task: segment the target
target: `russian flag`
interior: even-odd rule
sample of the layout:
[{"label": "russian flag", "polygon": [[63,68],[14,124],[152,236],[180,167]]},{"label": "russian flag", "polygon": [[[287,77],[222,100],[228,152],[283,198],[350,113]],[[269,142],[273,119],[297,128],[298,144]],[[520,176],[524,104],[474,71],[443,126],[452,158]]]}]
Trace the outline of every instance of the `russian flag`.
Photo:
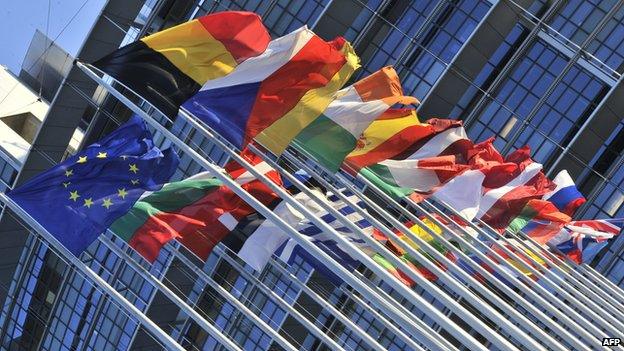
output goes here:
[{"label": "russian flag", "polygon": [[551,202],[562,212],[568,215],[572,216],[581,205],[586,202],[586,200],[576,187],[574,182],[569,174],[566,170],[561,170],[553,180],[557,187],[552,191],[544,195],[543,199]]},{"label": "russian flag", "polygon": [[[199,92],[184,103],[183,107],[196,116],[233,144],[241,149],[254,138],[261,135],[264,140],[278,141],[280,145],[287,145],[298,132],[312,122],[330,103],[334,94],[344,84],[359,65],[359,60],[348,43],[341,37],[327,43],[304,26],[293,32],[270,42],[267,48],[262,54],[248,59],[240,64],[229,75],[208,81],[202,87]],[[281,128],[269,128],[281,118],[289,123],[278,123]],[[270,145],[263,145],[273,152],[279,154],[279,150],[270,149]]]}]

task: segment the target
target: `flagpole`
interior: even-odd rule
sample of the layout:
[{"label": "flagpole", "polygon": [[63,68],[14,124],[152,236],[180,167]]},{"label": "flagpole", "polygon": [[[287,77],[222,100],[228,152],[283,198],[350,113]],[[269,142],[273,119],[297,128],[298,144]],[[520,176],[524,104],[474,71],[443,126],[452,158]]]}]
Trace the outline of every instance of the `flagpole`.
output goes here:
[{"label": "flagpole", "polygon": [[[325,300],[285,268],[278,262],[275,259],[271,258],[269,262],[273,268],[277,270],[283,275],[289,277],[292,282],[300,289],[302,290],[316,302],[324,308],[328,310],[344,324],[348,326],[352,330],[358,330],[357,334],[361,337],[364,335],[368,338],[372,338],[366,332],[362,330],[347,317],[332,305]],[[362,301],[353,300],[370,313],[375,316],[375,319],[379,321],[394,334],[414,350],[422,350],[422,347],[414,342],[412,339],[395,326],[392,322],[388,320],[372,308]],[[449,342],[445,346],[450,349],[455,349]],[[383,346],[381,350],[386,350]]]},{"label": "flagpole", "polygon": [[[180,115],[195,128],[225,151],[236,161],[257,178],[262,180],[284,199],[300,211],[306,214],[310,220],[325,231],[333,232],[334,237],[352,250],[369,269],[380,272],[379,276],[388,277],[394,285],[398,284],[399,290],[414,295],[413,291],[404,285],[397,282],[388,272],[381,268],[368,256],[362,252],[350,242],[338,234],[332,228],[295,200],[282,189],[276,186],[269,180],[263,180],[264,176],[258,172],[241,157],[230,149],[204,126],[198,123],[190,113],[182,109]],[[405,249],[416,257],[420,257],[422,264],[438,275],[443,277],[446,284],[453,286],[464,298],[481,307],[484,314],[497,323],[504,326],[503,328],[533,349],[543,348],[538,343],[507,320],[494,309],[480,300],[465,287],[449,276],[435,264],[427,259],[420,253],[406,245]],[[385,258],[391,261],[396,265],[404,269],[406,274],[457,314],[474,323],[473,328],[490,337],[492,342],[502,347],[514,347],[499,334],[495,332],[457,302],[444,293],[429,281],[417,273],[412,271],[405,263],[395,256],[391,254]],[[336,212],[333,208],[320,199],[293,177],[290,180],[322,207],[339,218],[340,214]],[[382,252],[387,250],[380,243],[360,232],[361,236],[367,243]],[[344,225],[353,226],[351,230],[359,231],[358,227],[347,221]],[[492,293],[486,289],[481,293]],[[390,236],[395,235],[392,231],[388,231]],[[517,311],[511,310],[516,313],[519,317],[520,315]],[[440,256],[442,260],[447,258]],[[542,333],[543,331],[535,329]]]},{"label": "flagpole", "polygon": [[[344,280],[356,288],[369,300],[391,317],[404,321],[405,327],[409,329],[413,336],[420,336],[426,339],[430,343],[436,344],[436,338],[426,333],[411,321],[409,313],[404,314],[382,299],[375,292],[351,275],[349,271],[337,263],[329,256],[311,243],[293,228],[274,214],[267,208],[240,187],[228,177],[222,174],[215,166],[208,162],[204,158],[175,136],[122,94],[98,76],[85,65],[80,62],[75,63],[84,73],[103,87],[120,101],[148,123],[154,128],[162,133],[173,143],[195,160],[199,164],[217,178],[221,180],[238,195],[267,218],[275,218],[274,223],[295,238],[303,247],[307,247],[321,257],[338,270],[336,273]],[[477,349],[483,348],[475,339],[453,323],[445,316],[431,306],[433,316],[437,315],[440,325],[446,326],[459,340],[466,340]],[[263,178],[267,183],[274,184],[269,180]],[[132,90],[126,87],[130,92]]]},{"label": "flagpole", "polygon": [[[576,338],[555,322],[550,318],[534,307],[530,302],[523,299],[490,273],[474,262],[462,252],[449,243],[442,237],[438,236],[434,233],[429,233],[445,242],[447,247],[457,253],[460,257],[464,257],[464,261],[484,276],[499,289],[506,292],[512,298],[517,299],[516,302],[520,304],[547,325],[553,329],[558,331],[579,349],[587,349],[587,346],[577,341]],[[548,311],[559,318],[568,322],[568,326],[580,335],[591,344],[596,342],[595,336],[590,334],[584,329],[578,326],[569,318],[550,306],[542,299],[538,297],[534,300],[540,300]],[[386,214],[385,219],[393,222],[394,226],[398,228],[403,225],[393,221],[393,217],[347,182],[341,180],[341,185],[356,194],[369,206],[379,213]],[[361,208],[346,197],[338,195],[341,199],[349,204],[368,220],[377,225],[384,226],[375,218],[370,216]],[[283,156],[296,166],[303,169],[312,175],[317,175],[311,168],[287,153]],[[337,188],[325,180],[321,175],[314,178],[322,185],[340,195],[340,193]],[[481,254],[480,258],[486,262],[490,262],[494,268],[496,266],[490,259],[475,249],[477,255]],[[506,271],[501,269],[500,273],[512,281],[516,279]],[[518,287],[526,293],[531,293],[530,289],[520,283]],[[549,335],[545,340],[560,347],[559,343],[553,340]],[[453,233],[441,223],[437,223],[448,232]],[[451,262],[451,267],[457,267],[457,271],[464,271]],[[428,229],[425,223],[420,223],[423,229]],[[411,235],[409,239],[415,238],[419,238]],[[463,242],[466,244],[474,249],[469,243]],[[419,241],[418,246],[424,246]],[[543,337],[543,332],[537,334]],[[476,282],[477,287],[482,285]],[[502,305],[507,305],[503,301]],[[501,304],[497,305],[501,308]]]},{"label": "flagpole", "polygon": [[2,192],[0,192],[0,200],[36,231],[39,234],[66,259],[75,267],[94,282],[103,292],[108,295],[129,314],[136,318],[140,324],[144,327],[161,343],[169,350],[173,350],[184,351],[185,349],[179,344],[168,334],[159,327],[139,309],[127,300],[116,290],[97,274],[75,256],[66,248],[46,229],[40,224],[16,203]]},{"label": "flagpole", "polygon": [[[340,178],[343,186],[345,186],[355,193],[358,193],[363,200],[370,206],[375,207],[376,203],[370,200],[357,189],[353,188],[348,181],[344,180],[344,178]],[[576,330],[579,333],[583,335],[589,336],[593,343],[593,336],[587,333],[584,329],[577,327]],[[596,333],[603,335],[601,331],[590,324],[592,323],[587,322],[586,328],[590,328]],[[567,307],[562,301],[554,300],[559,304],[560,308],[565,308]],[[568,308],[568,311],[573,313],[573,315],[577,313],[573,310]],[[438,221],[434,219],[434,222],[439,225],[444,225]],[[375,189],[374,185],[371,183],[367,184],[373,189]],[[400,210],[405,211],[400,205],[398,205]],[[342,177],[337,174],[332,177]],[[409,213],[403,213],[409,216],[412,215]],[[314,171],[310,171],[311,175],[315,173]],[[428,229],[425,225],[423,229]],[[302,163],[299,165],[303,167]],[[320,181],[319,177],[316,179]],[[573,326],[576,324],[574,323],[571,325]],[[361,214],[364,211],[360,211]],[[546,291],[547,294],[551,294],[549,293]],[[384,193],[380,195],[385,195]],[[528,283],[533,283],[532,281]],[[569,322],[571,320],[568,318]],[[386,213],[389,216],[391,215]],[[384,213],[386,212],[382,212],[380,213]],[[380,210],[383,211],[383,209]]]},{"label": "flagpole", "polygon": [[[235,262],[223,252],[220,252],[220,257],[231,265],[244,277],[248,280],[254,282],[255,286],[265,294],[273,299],[279,306],[287,311],[291,315],[328,346],[337,350],[345,350],[339,344],[317,327],[292,306],[283,300],[284,299],[267,287],[260,281]],[[208,274],[194,264],[183,254],[177,250],[173,250],[173,255],[182,262],[206,283],[212,286],[214,285],[218,286],[217,282],[212,279]],[[248,310],[250,314],[254,312]]]},{"label": "flagpole", "polygon": [[[615,334],[619,332],[599,315],[594,313],[585,306],[581,305],[566,291],[559,287],[547,277],[526,262],[504,245],[497,240],[498,239],[513,246],[504,236],[494,235],[480,228],[468,220],[467,224],[474,230],[482,234],[488,238],[507,255],[532,274],[539,277],[567,300],[571,302],[588,317],[599,322],[601,327],[605,330]],[[494,251],[490,250],[499,259],[512,270],[518,272],[520,277],[529,284],[533,285],[537,289],[544,293],[552,303],[574,315],[578,316],[577,319],[582,322],[586,328],[596,329],[595,325],[570,308],[568,305],[548,291],[543,287],[524,275],[518,268],[508,262]],[[435,212],[448,220],[455,222],[447,216],[440,210],[426,201]],[[461,214],[449,205],[443,204],[445,208],[452,212],[454,215],[461,216]],[[408,202],[413,206],[418,209],[423,207],[408,198]],[[462,231],[467,234],[463,228]],[[605,335],[601,333],[599,335]]]},{"label": "flagpole", "polygon": [[[577,285],[585,295],[599,299],[604,307],[614,310],[615,309],[614,313],[619,313],[618,318],[624,321],[624,316],[621,312],[624,307],[622,303],[601,289],[596,289],[595,284],[578,272],[572,267],[579,266],[568,259],[565,261],[561,260],[558,256],[553,254],[552,252],[535,241],[532,237],[521,231],[517,233],[513,233],[506,229],[506,233],[520,237],[522,244],[541,259],[548,262],[550,260],[556,264],[549,264],[566,279],[571,284]],[[523,240],[528,241],[531,245],[526,244]],[[568,267],[567,271],[560,266]],[[619,309],[613,305],[619,306]]]},{"label": "flagpole", "polygon": [[[221,173],[217,167],[207,161],[196,151],[192,149],[126,97],[80,62],[76,62],[77,66],[89,77],[100,85],[164,136],[175,145],[187,154],[201,166],[222,182],[251,206],[285,232],[304,248],[326,262],[340,278],[357,289],[379,308],[386,311],[391,317],[403,320],[409,328],[412,335],[427,338],[427,334],[415,327],[408,317],[399,312],[382,300],[368,287],[356,278],[346,269],[335,261],[326,253],[307,240],[305,236],[299,233],[281,218],[248,193],[229,177]],[[416,304],[420,306],[429,313],[429,317],[443,327],[458,340],[465,343],[474,350],[486,350],[486,348],[472,336],[431,305],[423,298],[394,279],[389,273],[377,267],[376,263],[348,243],[347,244],[355,256],[359,256],[362,261],[381,277],[383,277],[390,286],[414,299]],[[302,206],[279,187],[271,188],[286,201],[312,219],[316,217],[310,211]],[[321,220],[316,218],[316,224],[329,234],[339,238],[339,234]],[[246,164],[246,168],[259,179],[263,180],[270,187],[275,185],[265,177]],[[497,333],[500,344],[511,349],[516,349],[508,341],[501,338]],[[492,329],[485,327],[486,331]]]},{"label": "flagpole", "polygon": [[[107,247],[134,269],[141,276],[171,300],[186,314],[210,335],[227,348],[231,350],[241,351],[241,348],[208,321],[163,283],[152,275],[149,271],[137,263],[131,256],[121,249],[108,238],[100,235],[99,240]],[[297,349],[246,307],[213,280],[209,279],[212,288],[254,322],[258,328],[269,335],[279,344],[287,350],[296,351]]]},{"label": "flagpole", "polygon": [[[624,314],[621,312],[624,307],[621,303],[609,295],[601,289],[595,290],[591,288],[591,284],[587,278],[583,277],[583,282],[574,275],[583,276],[575,271],[572,266],[555,255],[549,250],[543,247],[531,237],[523,232],[519,232],[514,235],[520,238],[519,243],[527,249],[529,253],[533,253],[538,257],[546,262],[550,261],[549,265],[562,276],[554,275],[559,278],[557,280],[565,279],[565,283],[574,290],[575,285],[587,298],[592,298],[596,299],[596,303],[600,303],[603,309],[608,310],[616,316],[620,321],[624,321]],[[505,232],[513,235],[515,234],[507,230]],[[567,267],[568,271],[564,270],[561,266]],[[569,262],[575,266],[576,263]],[[569,285],[574,283],[574,286]]]},{"label": "flagpole", "polygon": [[[493,304],[500,308],[519,323],[526,326],[534,334],[554,348],[562,348],[561,344],[546,333],[508,304],[486,287],[478,282],[425,241],[415,235],[399,221],[390,216],[384,218],[391,222],[395,227],[403,232],[418,245],[424,248],[438,261],[452,269],[455,274],[459,276]],[[485,304],[480,300],[472,299],[466,293],[461,294],[465,287],[447,273],[402,240],[391,230],[374,217],[362,210],[338,189],[322,178],[317,178],[317,181],[327,188],[332,190],[341,200],[356,210],[367,220],[372,223],[387,236],[393,238],[398,246],[407,251],[411,256],[420,258],[420,263],[439,277],[447,285],[460,293],[466,300],[481,307],[489,308],[489,305]],[[352,230],[358,233],[365,240],[369,239],[360,229],[348,220],[343,220],[338,212],[330,206],[324,206],[326,210],[336,217]],[[306,188],[301,182],[284,170],[275,162],[264,156],[266,162],[271,166],[282,171],[289,181],[299,188]],[[531,340],[528,335],[510,329],[516,326],[510,327],[500,326],[522,342]],[[297,166],[310,173],[315,173],[297,159],[293,160],[290,154],[283,156]],[[510,323],[507,319],[502,319],[491,318],[486,311],[480,310],[494,321],[501,324]],[[382,208],[373,203],[372,208],[379,213],[384,213]],[[482,270],[484,275],[491,274],[476,264],[475,269]],[[525,346],[535,349],[542,346],[534,343]],[[250,149],[257,154],[261,153],[251,144]],[[552,322],[545,314],[543,320]],[[501,285],[499,281],[495,281],[494,285]],[[456,248],[449,244],[451,251]],[[526,308],[531,308],[531,304],[526,304]],[[576,346],[581,348],[586,346],[581,344]],[[556,323],[549,324],[556,328]],[[421,223],[425,227],[429,229],[425,224]],[[540,311],[533,309],[536,313]],[[500,288],[505,289],[502,285]],[[560,328],[562,332],[565,330]]]},{"label": "flagpole", "polygon": [[[620,329],[620,332],[624,332],[624,314],[620,311],[614,309],[611,312],[606,310],[604,306],[601,306],[581,293],[567,282],[549,269],[546,269],[544,274],[536,269],[520,258],[521,262],[518,263],[529,266],[538,273],[538,277],[542,279],[550,286],[558,292],[564,294],[566,299],[570,299],[578,308],[587,313],[595,313],[600,318],[596,318],[602,325],[609,328],[616,327]],[[514,258],[519,254],[529,260],[536,263],[538,267],[542,266],[521,247],[517,245],[524,245],[521,240],[516,240],[517,244],[513,243],[504,236],[493,237],[499,239],[511,246],[519,249]],[[496,232],[488,224],[478,219],[479,223],[489,230],[492,234]],[[506,230],[510,235],[514,234]],[[540,258],[544,259],[542,255],[539,255]],[[556,265],[548,264],[552,267]]]},{"label": "flagpole", "polygon": [[[573,316],[575,316],[583,322],[584,327],[589,329],[596,334],[592,337],[600,336],[607,337],[604,332],[596,328],[593,323],[581,317],[577,312],[570,308],[562,301],[558,299],[549,292],[526,276],[516,268],[495,252],[484,246],[484,248],[491,251],[495,255],[496,259],[501,261],[513,271],[518,272],[518,276],[522,277],[524,281],[535,288],[539,289],[542,293],[546,295],[550,301],[558,306],[558,308],[564,309]],[[400,211],[412,221],[419,222],[418,218],[397,203],[382,191],[376,188],[375,185],[366,179],[361,179],[368,187],[372,189],[380,196]],[[412,201],[408,199],[407,201],[420,210],[431,220],[438,226],[445,228],[446,226]],[[587,336],[586,330],[580,328],[574,324],[567,326],[574,327],[575,331]],[[605,322],[602,326],[613,333],[616,333],[615,329]],[[447,230],[448,233],[458,240],[461,238],[455,235],[451,230]],[[507,254],[514,258],[513,253],[505,247],[503,247]],[[501,272],[494,261],[492,267]],[[595,318],[591,312],[589,314],[594,320]],[[478,255],[477,251],[472,252]],[[534,275],[537,271],[533,270]],[[359,193],[364,197],[366,195]],[[368,204],[372,202],[369,199]],[[524,261],[520,262],[526,265]],[[531,270],[533,268],[527,265]],[[425,225],[423,229],[427,229]],[[586,312],[589,309],[585,308]],[[467,234],[464,230],[464,234]]]},{"label": "flagpole", "polygon": [[578,274],[583,274],[589,277],[589,282],[595,284],[600,285],[611,292],[610,296],[611,295],[623,304],[624,304],[624,291],[605,276],[586,263],[579,265],[573,266],[574,269],[578,268],[583,271]]}]

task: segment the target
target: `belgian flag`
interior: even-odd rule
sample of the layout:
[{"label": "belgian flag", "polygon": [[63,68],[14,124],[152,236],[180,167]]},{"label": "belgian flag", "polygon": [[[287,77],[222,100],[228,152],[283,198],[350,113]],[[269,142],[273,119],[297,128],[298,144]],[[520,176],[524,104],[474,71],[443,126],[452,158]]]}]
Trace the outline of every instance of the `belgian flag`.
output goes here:
[{"label": "belgian flag", "polygon": [[258,15],[250,12],[227,11],[204,16],[148,36],[121,48],[96,61],[93,65],[136,92],[168,116],[172,117],[177,115],[180,105],[196,93],[206,81],[227,75],[240,63],[265,51],[270,40],[270,36]]}]

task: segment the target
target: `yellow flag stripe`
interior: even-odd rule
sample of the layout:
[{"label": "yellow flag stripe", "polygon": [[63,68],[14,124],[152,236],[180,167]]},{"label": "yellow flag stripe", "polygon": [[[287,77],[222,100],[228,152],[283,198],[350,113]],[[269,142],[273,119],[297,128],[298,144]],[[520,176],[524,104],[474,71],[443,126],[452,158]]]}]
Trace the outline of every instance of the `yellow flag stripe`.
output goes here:
[{"label": "yellow flag stripe", "polygon": [[406,128],[416,125],[423,124],[418,121],[415,111],[410,111],[409,114],[404,117],[389,119],[377,119],[362,133],[362,137],[361,139],[366,141],[366,144],[350,153],[347,157],[353,157],[365,154],[376,148],[390,138]]},{"label": "yellow flag stripe", "polygon": [[213,37],[197,19],[188,22],[140,39],[150,48],[163,55],[172,63],[185,74],[201,85],[209,80],[224,76],[232,71],[237,65],[235,59],[221,42]]},{"label": "yellow flag stripe", "polygon": [[313,121],[320,116],[335,97],[335,93],[342,87],[360,65],[359,59],[348,42],[342,49],[346,59],[345,63],[338,72],[332,78],[328,84],[320,88],[309,90],[300,100],[295,107],[256,136],[255,139],[270,151],[277,155],[281,155],[291,141],[307,126]]}]

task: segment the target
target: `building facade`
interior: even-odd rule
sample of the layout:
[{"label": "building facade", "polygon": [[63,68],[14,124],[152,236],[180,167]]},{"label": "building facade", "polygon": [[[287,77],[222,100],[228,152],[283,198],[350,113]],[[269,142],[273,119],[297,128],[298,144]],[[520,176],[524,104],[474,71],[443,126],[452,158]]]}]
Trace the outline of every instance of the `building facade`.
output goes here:
[{"label": "building facade", "polygon": [[[588,200],[578,213],[581,218],[624,217],[624,121],[621,116],[624,88],[621,77],[624,67],[624,1],[566,0],[444,0],[410,1],[374,0],[167,1],[163,0],[132,1],[110,0],[104,7],[77,58],[88,63],[137,38],[203,14],[226,10],[246,10],[258,13],[275,38],[306,24],[326,40],[341,35],[351,41],[363,64],[353,80],[392,64],[400,75],[405,93],[419,98],[418,118],[447,117],[464,120],[469,136],[478,142],[495,135],[495,144],[504,154],[528,143],[534,159],[543,164],[550,177],[563,168],[568,170]],[[9,350],[157,350],[163,347],[123,310],[74,269],[7,212],[0,223],[0,235],[15,239],[0,242],[0,274],[2,310],[0,317],[0,346]],[[316,325],[346,349],[367,350],[368,346],[275,266],[257,273],[240,266],[223,245],[203,265],[203,270],[294,344],[304,349],[330,349],[286,307],[258,286],[265,285],[298,311],[305,312]],[[30,140],[31,152],[14,168],[5,185],[17,185],[62,159],[73,148],[69,146],[75,133],[85,133],[80,145],[86,145],[109,132],[130,115],[128,110],[75,68],[69,70],[52,99],[40,132]],[[218,350],[219,343],[103,244],[99,242],[80,258],[189,350]],[[245,350],[280,349],[271,338],[171,254],[177,247],[166,248],[154,265],[143,264]],[[345,289],[328,282],[301,259],[289,271],[333,304],[389,350],[410,349],[402,340]],[[624,239],[618,238],[594,260],[597,268],[618,285],[624,285]],[[167,123],[173,133],[220,165],[227,160],[221,151],[180,120]],[[202,168],[188,157],[183,156],[175,179],[197,174]],[[405,299],[400,302],[454,343],[460,344]],[[457,323],[462,322],[426,292],[416,289]],[[388,285],[380,283],[390,296],[396,295]],[[164,145],[169,141],[157,134],[156,139]],[[138,261],[142,260],[131,249],[124,247]]]}]

